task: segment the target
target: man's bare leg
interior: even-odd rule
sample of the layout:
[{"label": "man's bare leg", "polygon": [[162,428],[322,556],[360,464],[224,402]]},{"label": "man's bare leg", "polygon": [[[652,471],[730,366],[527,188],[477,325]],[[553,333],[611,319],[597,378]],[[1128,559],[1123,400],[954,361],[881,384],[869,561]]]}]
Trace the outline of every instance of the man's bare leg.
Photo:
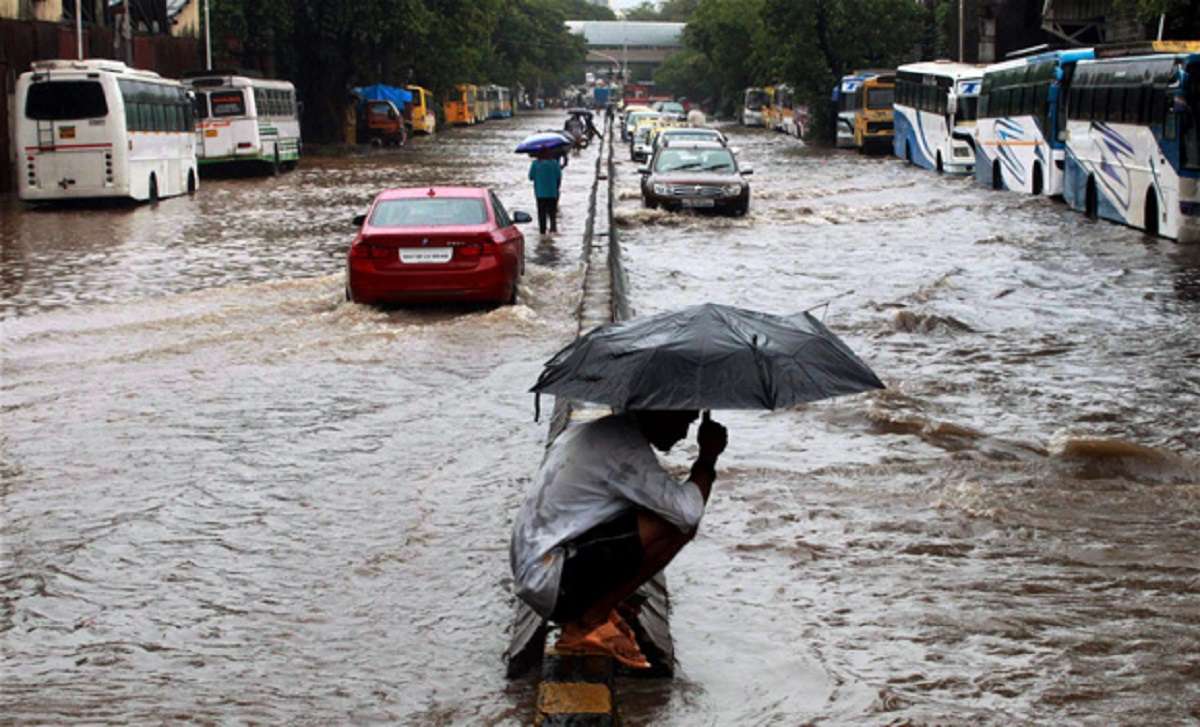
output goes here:
[{"label": "man's bare leg", "polygon": [[683,532],[654,513],[640,510],[637,513],[638,529],[643,551],[642,561],[635,575],[606,594],[585,610],[579,620],[564,626],[564,634],[566,629],[587,631],[608,619],[610,612],[666,566],[692,538],[692,534]]}]

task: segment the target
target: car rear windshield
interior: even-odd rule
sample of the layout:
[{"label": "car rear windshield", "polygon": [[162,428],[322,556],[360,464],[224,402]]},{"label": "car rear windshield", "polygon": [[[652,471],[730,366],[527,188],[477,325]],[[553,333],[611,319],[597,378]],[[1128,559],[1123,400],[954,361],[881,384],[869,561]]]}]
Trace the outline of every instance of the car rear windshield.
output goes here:
[{"label": "car rear windshield", "polygon": [[104,117],[108,115],[108,108],[103,88],[98,81],[49,81],[31,85],[26,99],[25,114],[28,119],[47,121],[71,120]]},{"label": "car rear windshield", "polygon": [[419,198],[384,200],[377,205],[370,222],[371,226],[388,227],[472,225],[484,224],[487,220],[486,208],[483,199],[473,198]]},{"label": "car rear windshield", "polygon": [[894,99],[894,89],[890,88],[878,88],[874,89],[869,89],[867,103],[868,107],[872,109],[886,109],[892,107]]},{"label": "car rear windshield", "polygon": [[242,91],[234,90],[232,91],[215,91],[210,94],[211,112],[213,117],[245,116],[245,103]]},{"label": "car rear windshield", "polygon": [[703,171],[712,172],[735,171],[734,160],[731,153],[725,149],[674,149],[668,148],[661,152],[655,166],[655,172],[666,173],[677,171]]}]

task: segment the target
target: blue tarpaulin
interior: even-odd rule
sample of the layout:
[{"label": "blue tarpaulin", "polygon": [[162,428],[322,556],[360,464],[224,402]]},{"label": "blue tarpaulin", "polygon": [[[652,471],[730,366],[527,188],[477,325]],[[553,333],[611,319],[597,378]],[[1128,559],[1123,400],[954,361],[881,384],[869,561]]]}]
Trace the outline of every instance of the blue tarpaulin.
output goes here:
[{"label": "blue tarpaulin", "polygon": [[390,101],[399,108],[412,101],[413,95],[409,90],[383,84],[354,88],[353,92],[368,101],[384,100]]}]

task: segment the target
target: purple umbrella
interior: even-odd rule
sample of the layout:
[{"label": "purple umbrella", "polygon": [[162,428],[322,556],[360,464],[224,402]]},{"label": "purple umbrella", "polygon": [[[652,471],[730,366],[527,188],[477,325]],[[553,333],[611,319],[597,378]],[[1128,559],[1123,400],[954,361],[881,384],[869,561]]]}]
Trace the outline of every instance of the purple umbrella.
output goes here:
[{"label": "purple umbrella", "polygon": [[516,153],[528,153],[532,154],[571,146],[572,141],[561,132],[555,131],[537,132],[523,140],[515,149]]}]

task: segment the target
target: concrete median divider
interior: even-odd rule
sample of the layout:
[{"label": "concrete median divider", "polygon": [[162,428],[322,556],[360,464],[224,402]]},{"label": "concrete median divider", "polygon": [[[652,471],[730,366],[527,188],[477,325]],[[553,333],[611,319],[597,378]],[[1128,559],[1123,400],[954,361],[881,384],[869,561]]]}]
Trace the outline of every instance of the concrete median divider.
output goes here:
[{"label": "concrete median divider", "polygon": [[[664,574],[659,574],[624,604],[633,618],[628,619],[652,668],[638,671],[626,670],[606,656],[557,654],[546,642],[552,627],[521,601],[517,600],[509,647],[504,656],[508,678],[520,678],[541,663],[535,719],[536,725],[613,725],[617,720],[614,674],[665,678],[674,674],[674,655],[669,626],[669,598]],[[607,124],[597,158],[582,246],[584,273],[577,314],[577,336],[598,326],[631,317],[614,218],[616,164],[613,158],[612,123]],[[570,423],[590,420],[610,414],[610,408],[558,398],[549,421],[547,448]]]}]

